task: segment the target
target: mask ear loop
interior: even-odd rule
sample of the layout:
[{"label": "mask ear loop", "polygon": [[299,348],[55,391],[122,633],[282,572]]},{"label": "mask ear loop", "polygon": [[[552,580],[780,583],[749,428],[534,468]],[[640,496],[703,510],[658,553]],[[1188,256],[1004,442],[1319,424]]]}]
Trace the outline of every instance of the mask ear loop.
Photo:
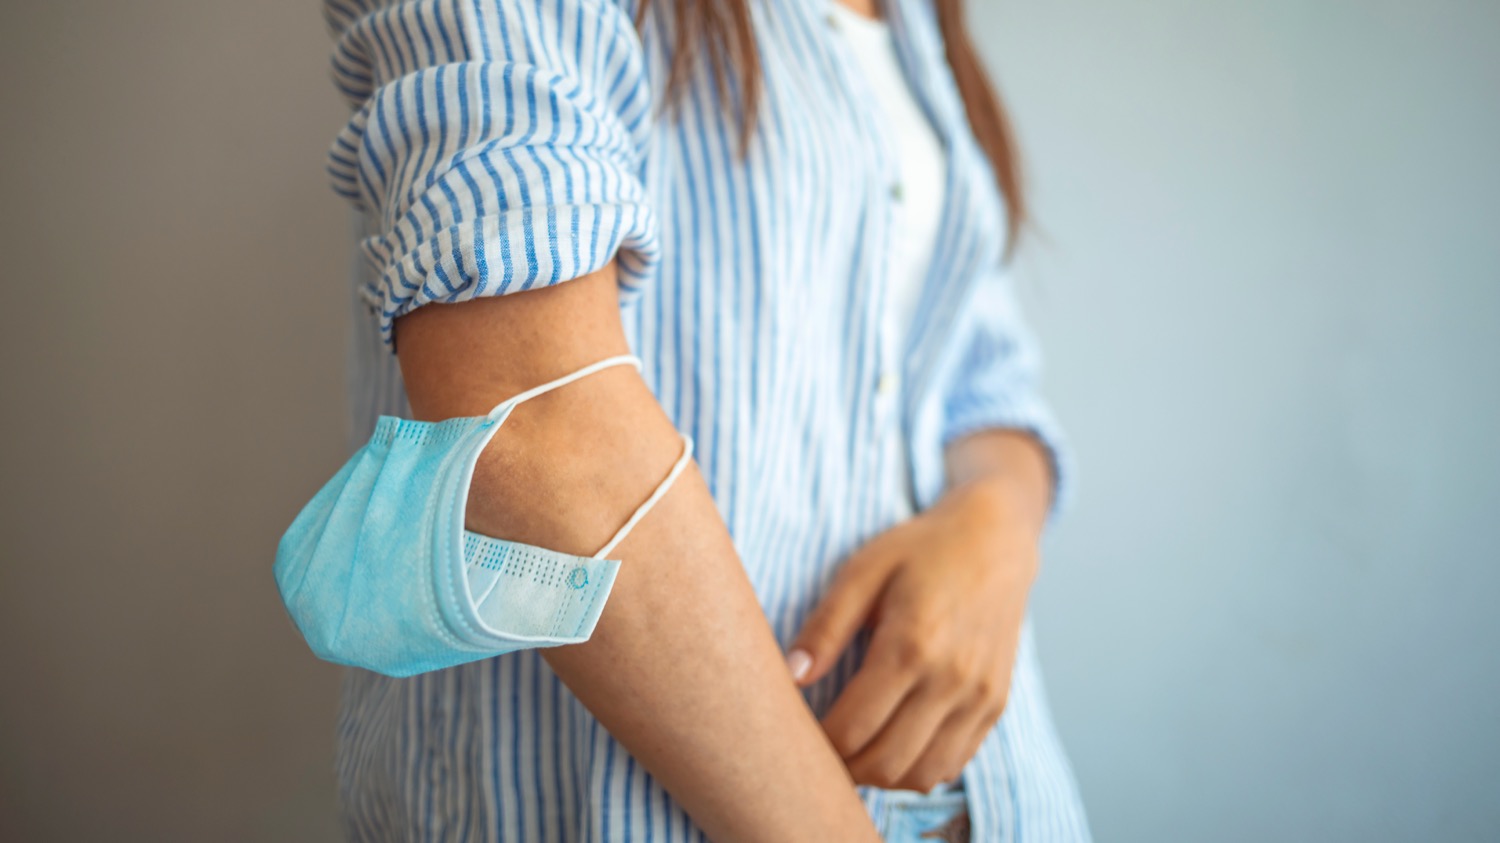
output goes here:
[{"label": "mask ear loop", "polygon": [[691,458],[693,447],[693,439],[686,434],[680,433],[684,443],[683,451],[664,479],[651,494],[635,511],[625,523],[601,549],[592,556],[596,559],[604,559],[615,546],[624,539],[633,528],[661,498],[684,469]]},{"label": "mask ear loop", "polygon": [[[567,384],[607,367],[629,363],[639,371],[643,365],[640,358],[632,354],[608,357],[582,367],[568,374],[526,390],[497,404],[486,416],[485,426],[495,426],[503,423],[519,404],[540,394]],[[694,445],[692,437],[679,432],[684,442],[683,450],[665,478],[604,546],[592,558],[603,559],[617,546],[661,498],[685,468],[691,457]]]},{"label": "mask ear loop", "polygon": [[501,424],[515,408],[519,404],[538,395],[569,383],[610,366],[628,363],[639,371],[642,367],[642,360],[634,355],[627,354],[608,357],[582,367],[568,374],[526,390],[501,402],[486,415],[487,424]]}]

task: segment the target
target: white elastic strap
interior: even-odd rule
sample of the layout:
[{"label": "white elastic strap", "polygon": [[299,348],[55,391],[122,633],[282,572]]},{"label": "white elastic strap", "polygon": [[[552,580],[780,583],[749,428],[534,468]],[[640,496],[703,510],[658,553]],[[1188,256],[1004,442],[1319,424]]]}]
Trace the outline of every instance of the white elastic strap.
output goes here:
[{"label": "white elastic strap", "polygon": [[[535,396],[572,382],[607,367],[629,363],[639,371],[643,365],[640,358],[631,354],[608,357],[582,367],[568,374],[524,391],[496,405],[487,415],[488,420],[503,423],[517,405]],[[649,511],[665,493],[690,460],[693,449],[693,439],[686,434],[680,434],[684,442],[683,452],[665,478],[605,545],[592,558],[603,559],[614,548]]]},{"label": "white elastic strap", "polygon": [[582,367],[568,374],[524,391],[503,401],[492,409],[486,417],[491,420],[498,418],[502,420],[519,404],[535,396],[572,382],[578,379],[610,366],[629,363],[639,370],[643,367],[640,357],[630,354],[626,354],[605,358]]},{"label": "white elastic strap", "polygon": [[691,457],[693,449],[693,439],[686,434],[680,434],[684,442],[684,447],[681,455],[674,464],[665,478],[645,501],[640,505],[626,522],[614,535],[603,548],[592,556],[596,559],[604,559],[609,553],[649,511],[665,493],[686,466]]}]

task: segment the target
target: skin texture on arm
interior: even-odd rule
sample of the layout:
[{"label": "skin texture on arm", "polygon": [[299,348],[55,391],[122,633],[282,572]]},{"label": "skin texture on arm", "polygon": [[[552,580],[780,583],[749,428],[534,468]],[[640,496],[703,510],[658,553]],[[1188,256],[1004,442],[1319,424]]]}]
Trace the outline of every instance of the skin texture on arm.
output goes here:
[{"label": "skin texture on arm", "polygon": [[958,776],[1004,711],[1029,591],[1039,565],[1039,546],[1054,483],[1044,448],[1032,435],[1013,430],[983,429],[953,440],[945,453],[949,486],[936,505],[867,542],[843,564],[830,590],[806,622],[787,658],[798,684],[807,685],[824,676],[863,625],[875,628],[863,664],[824,717],[822,723],[857,783],[924,791]]},{"label": "skin texture on arm", "polygon": [[[662,784],[712,838],[721,841],[878,841],[844,765],[788,676],[780,652],[697,464],[691,463],[665,495],[610,556],[623,562],[596,629],[588,642],[544,649],[543,657],[584,705]],[[465,525],[477,532],[583,555],[595,553],[662,479],[681,452],[683,440],[635,368],[614,365],[519,406],[482,455],[474,473]],[[597,273],[541,289],[418,308],[396,322],[396,346],[413,413],[422,420],[483,414],[508,396],[607,356],[629,352],[619,314],[614,264]]]}]

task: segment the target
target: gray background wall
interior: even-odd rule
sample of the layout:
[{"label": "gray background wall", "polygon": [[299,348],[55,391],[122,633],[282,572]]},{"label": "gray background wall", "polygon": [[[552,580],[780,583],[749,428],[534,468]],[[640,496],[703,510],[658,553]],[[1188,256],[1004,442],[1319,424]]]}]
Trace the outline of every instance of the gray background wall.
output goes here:
[{"label": "gray background wall", "polygon": [[[1488,604],[1500,585],[1500,235],[1500,3],[1312,0],[980,3],[974,24],[1020,121],[1046,236],[1024,263],[1031,312],[1049,352],[1050,387],[1082,460],[1078,506],[1053,536],[1035,603],[1054,705],[1101,840],[1491,840],[1500,837],[1500,620]],[[338,672],[308,658],[277,607],[268,567],[276,538],[302,500],[341,461],[346,216],[321,175],[321,152],[340,121],[315,2],[139,1],[0,5],[0,249],[6,286],[0,455],[0,655],[0,840],[327,840],[335,835],[330,757]]]},{"label": "gray background wall", "polygon": [[1039,214],[1053,244],[1033,253],[1028,288],[1050,357],[1052,392],[1080,450],[1079,506],[1056,534],[1037,598],[1039,642],[1064,737],[1072,751],[1100,838],[1112,841],[1500,841],[1500,616],[1492,606],[1500,584],[1500,38],[1500,2],[1273,0],[1255,2],[1069,0],[1061,3],[983,3],[981,37],[1014,103],[1033,162]]}]

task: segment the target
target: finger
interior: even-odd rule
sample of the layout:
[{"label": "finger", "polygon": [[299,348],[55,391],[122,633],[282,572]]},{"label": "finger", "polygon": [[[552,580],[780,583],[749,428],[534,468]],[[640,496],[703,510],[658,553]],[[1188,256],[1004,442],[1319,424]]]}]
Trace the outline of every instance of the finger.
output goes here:
[{"label": "finger", "polygon": [[954,708],[955,699],[950,692],[925,683],[904,700],[879,734],[854,757],[847,762],[848,769],[856,782],[889,788],[901,786],[913,766],[931,744],[942,724]]},{"label": "finger", "polygon": [[890,543],[882,540],[887,533],[861,548],[848,558],[836,576],[829,590],[806,620],[787,653],[788,666],[798,686],[806,686],[825,676],[871,614],[899,557],[893,553]]},{"label": "finger", "polygon": [[962,772],[962,767],[977,755],[983,743],[997,727],[1007,707],[1006,697],[1002,696],[998,698],[989,697],[978,706],[978,715],[972,722],[970,730],[958,753],[956,762],[948,762],[957,765],[946,775],[950,778],[955,777]]},{"label": "finger", "polygon": [[920,674],[896,655],[898,647],[891,641],[900,634],[896,623],[882,623],[876,630],[863,664],[845,686],[821,720],[824,730],[842,758],[851,759],[880,732],[897,708],[915,687]]},{"label": "finger", "polygon": [[939,783],[955,779],[977,752],[980,744],[994,721],[984,701],[972,696],[966,703],[953,709],[938,727],[931,742],[905,773],[901,786],[926,793]]},{"label": "finger", "polygon": [[998,704],[992,704],[988,707],[984,708],[960,753],[960,767],[968,763],[979,751],[983,743],[997,727],[1005,709],[1003,701]]}]

